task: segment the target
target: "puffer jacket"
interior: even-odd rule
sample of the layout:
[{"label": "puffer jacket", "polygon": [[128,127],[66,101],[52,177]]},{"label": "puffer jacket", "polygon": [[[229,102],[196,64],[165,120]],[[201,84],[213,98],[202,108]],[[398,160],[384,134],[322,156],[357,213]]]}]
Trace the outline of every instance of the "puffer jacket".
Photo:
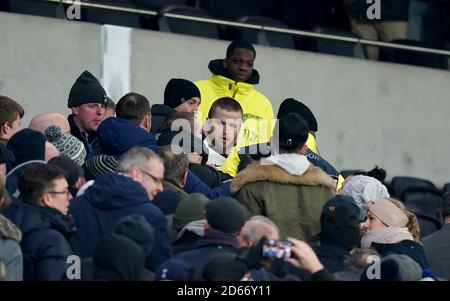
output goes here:
[{"label": "puffer jacket", "polygon": [[77,229],[76,238],[80,245],[82,254],[84,258],[93,256],[96,243],[105,236],[114,230],[118,222],[124,217],[136,214],[142,215],[153,228],[155,236],[155,243],[147,261],[147,266],[150,270],[154,270],[163,262],[171,256],[171,250],[167,230],[167,222],[164,215],[148,198],[147,192],[141,185],[130,178],[125,176],[113,173],[109,173],[96,179],[93,185],[87,189],[83,195],[72,199],[70,203],[69,212],[74,216],[78,230]]},{"label": "puffer jacket", "polygon": [[18,226],[22,232],[23,238],[21,242],[21,246],[23,255],[23,279],[35,281],[52,281],[63,280],[68,266],[66,262],[67,258],[75,253],[69,241],[72,241],[72,236],[76,230],[71,216],[65,216],[55,209],[30,205],[26,203],[14,202],[4,212],[7,217]]}]

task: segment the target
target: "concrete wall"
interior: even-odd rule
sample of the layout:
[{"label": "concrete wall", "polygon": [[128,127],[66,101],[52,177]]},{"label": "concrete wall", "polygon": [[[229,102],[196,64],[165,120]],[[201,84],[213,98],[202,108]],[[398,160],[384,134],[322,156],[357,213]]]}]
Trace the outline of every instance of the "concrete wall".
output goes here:
[{"label": "concrete wall", "polygon": [[15,14],[0,13],[0,94],[9,96],[23,105],[26,113],[22,123],[24,127],[28,126],[30,120],[35,114],[46,111],[59,112],[65,114],[70,111],[67,108],[67,100],[70,89],[74,81],[83,70],[88,69],[95,74],[101,74],[101,53],[100,26],[91,24],[83,23],[68,22],[61,20]]},{"label": "concrete wall", "polygon": [[[318,143],[321,154],[339,169],[359,168],[370,169],[376,164],[385,168],[389,175],[407,175],[432,179],[439,185],[450,181],[450,129],[447,119],[450,114],[450,72],[400,65],[389,64],[289,50],[256,46],[257,54],[255,66],[261,74],[261,82],[258,88],[272,100],[275,112],[283,98],[294,97],[305,102],[314,112],[319,122]],[[7,42],[0,49],[0,94],[6,94],[21,101],[27,109],[27,118],[42,110],[55,110],[64,112],[67,96],[71,85],[80,72],[87,68],[100,75],[102,56],[101,51],[100,26],[32,17],[0,14],[0,37],[7,37]],[[132,29],[131,72],[131,89],[147,96],[152,103],[161,102],[165,85],[171,77],[182,77],[192,80],[204,79],[210,76],[207,66],[209,60],[223,57],[228,42],[157,32]]]}]

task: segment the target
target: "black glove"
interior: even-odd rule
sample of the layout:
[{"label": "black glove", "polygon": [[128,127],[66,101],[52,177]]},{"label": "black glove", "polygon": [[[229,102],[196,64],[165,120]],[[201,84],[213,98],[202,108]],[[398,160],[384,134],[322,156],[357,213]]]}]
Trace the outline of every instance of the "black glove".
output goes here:
[{"label": "black glove", "polygon": [[258,244],[247,249],[242,249],[238,252],[237,256],[237,260],[241,260],[241,261],[245,262],[247,269],[250,270],[259,268],[261,266],[261,262],[263,259],[263,251],[262,253],[263,246],[267,239],[264,235],[258,243]]}]

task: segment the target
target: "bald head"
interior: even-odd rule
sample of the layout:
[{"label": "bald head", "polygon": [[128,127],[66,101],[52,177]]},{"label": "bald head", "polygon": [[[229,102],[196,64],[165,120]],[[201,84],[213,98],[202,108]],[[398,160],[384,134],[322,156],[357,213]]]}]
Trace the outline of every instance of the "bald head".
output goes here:
[{"label": "bald head", "polygon": [[256,245],[263,236],[266,236],[268,239],[279,240],[279,230],[277,226],[269,219],[263,216],[253,216],[246,222],[242,228],[240,233],[238,236],[238,240],[241,247],[248,247]]},{"label": "bald head", "polygon": [[44,134],[46,128],[52,125],[56,125],[60,127],[63,133],[69,133],[70,131],[70,126],[65,116],[61,114],[57,113],[53,113],[45,112],[34,116],[29,125],[28,128],[33,129],[40,132]]},{"label": "bald head", "polygon": [[45,143],[45,161],[47,162],[53,158],[56,157],[58,157],[60,154],[59,150],[51,143],[47,141]]}]

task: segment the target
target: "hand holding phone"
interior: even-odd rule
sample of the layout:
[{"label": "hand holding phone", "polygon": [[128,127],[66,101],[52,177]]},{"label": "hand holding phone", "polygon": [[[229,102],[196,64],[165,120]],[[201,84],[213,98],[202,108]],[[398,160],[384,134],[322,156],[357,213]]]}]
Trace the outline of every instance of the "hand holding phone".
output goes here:
[{"label": "hand holding phone", "polygon": [[291,243],[287,241],[271,240],[267,240],[264,244],[262,250],[263,254],[263,258],[264,257],[272,259],[280,259],[289,258],[291,257],[291,253],[292,243]]}]

